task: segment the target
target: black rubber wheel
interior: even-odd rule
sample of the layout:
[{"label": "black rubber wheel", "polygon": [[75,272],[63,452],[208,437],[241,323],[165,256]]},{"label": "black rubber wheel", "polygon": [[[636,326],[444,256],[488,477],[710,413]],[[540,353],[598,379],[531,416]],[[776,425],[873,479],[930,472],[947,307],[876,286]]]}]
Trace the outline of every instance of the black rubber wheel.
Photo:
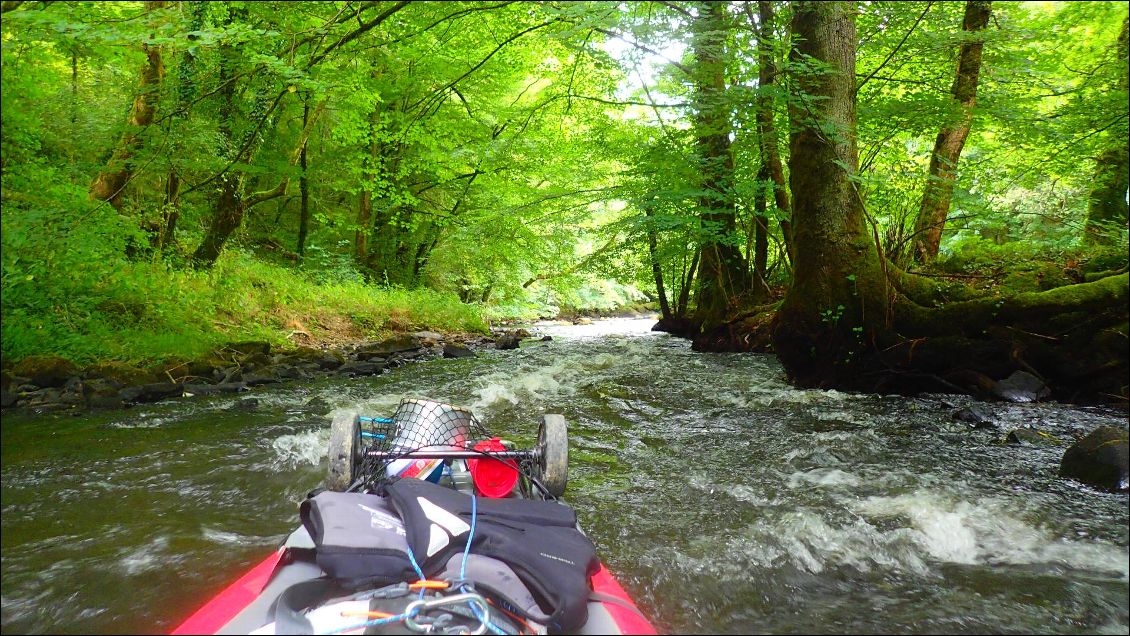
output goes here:
[{"label": "black rubber wheel", "polygon": [[541,482],[552,496],[561,497],[566,491],[568,471],[568,448],[567,425],[565,418],[559,414],[546,414],[542,418],[539,428],[537,445],[539,476]]},{"label": "black rubber wheel", "polygon": [[329,443],[329,464],[325,484],[327,489],[340,492],[345,491],[359,475],[362,445],[359,414],[351,411],[339,414],[333,418]]}]

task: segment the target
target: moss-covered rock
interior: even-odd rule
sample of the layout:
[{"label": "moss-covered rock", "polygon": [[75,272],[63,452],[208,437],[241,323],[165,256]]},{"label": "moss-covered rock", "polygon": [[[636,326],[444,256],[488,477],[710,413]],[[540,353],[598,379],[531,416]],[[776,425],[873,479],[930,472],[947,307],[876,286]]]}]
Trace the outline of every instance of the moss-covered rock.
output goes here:
[{"label": "moss-covered rock", "polygon": [[1130,486],[1130,468],[1127,463],[1130,458],[1130,435],[1126,429],[1105,426],[1097,429],[1067,449],[1062,459],[1059,474],[1103,489],[1115,491],[1127,491]]},{"label": "moss-covered rock", "polygon": [[130,364],[118,361],[107,361],[92,365],[84,369],[83,376],[89,379],[100,378],[113,380],[124,386],[130,386],[155,382],[159,381],[162,376],[155,369],[142,369]]},{"label": "moss-covered rock", "polygon": [[14,366],[12,371],[12,375],[29,378],[34,385],[41,387],[61,387],[72,377],[78,374],[78,368],[70,361],[60,356],[30,356],[24,359]]}]

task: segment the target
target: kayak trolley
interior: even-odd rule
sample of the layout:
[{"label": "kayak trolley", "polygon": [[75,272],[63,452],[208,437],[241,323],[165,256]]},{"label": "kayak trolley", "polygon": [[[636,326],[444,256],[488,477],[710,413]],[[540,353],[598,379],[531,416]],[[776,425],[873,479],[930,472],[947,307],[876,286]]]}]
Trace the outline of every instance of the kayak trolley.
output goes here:
[{"label": "kayak trolley", "polygon": [[[491,436],[470,410],[427,399],[404,398],[391,418],[367,417],[352,411],[340,413],[333,418],[329,446],[329,465],[325,484],[328,489],[336,491],[374,490],[380,483],[399,478],[412,477],[438,481],[453,461],[465,461],[480,490],[491,496],[504,496],[513,484],[489,482],[492,477],[517,473],[522,495],[543,498],[559,498],[564,494],[567,482],[568,446],[566,418],[559,414],[544,414],[540,421],[536,445],[528,450],[515,449],[513,444]],[[490,495],[488,483],[500,491]]]}]

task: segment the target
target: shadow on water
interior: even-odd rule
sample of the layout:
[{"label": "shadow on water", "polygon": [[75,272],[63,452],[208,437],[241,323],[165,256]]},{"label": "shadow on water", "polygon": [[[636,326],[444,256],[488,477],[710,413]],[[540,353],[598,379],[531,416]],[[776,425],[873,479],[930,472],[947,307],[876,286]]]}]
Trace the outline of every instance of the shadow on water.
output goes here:
[{"label": "shadow on water", "polygon": [[410,365],[376,378],[327,380],[257,392],[257,410],[233,410],[239,397],[193,398],[130,410],[4,419],[2,430],[2,621],[4,633],[134,633],[166,631],[273,548],[297,523],[297,504],[324,474],[329,415],[341,408],[388,415],[403,396],[423,396],[471,406],[491,430],[529,445],[543,412],[563,412],[570,424],[570,499],[607,564],[664,631],[724,633],[1127,633],[1130,533],[1127,495],[1101,493],[1055,477],[1064,446],[1022,447],[1003,444],[1008,429],[1033,425],[1067,443],[1076,433],[1104,425],[1126,426],[1124,415],[1061,405],[981,404],[1000,423],[1000,430],[973,430],[950,416],[971,400],[959,396],[893,397],[792,389],[773,358],[750,354],[696,354],[682,341],[648,331],[649,321],[607,321],[584,327],[545,327],[553,342],[526,342],[518,351],[488,351],[475,358]]}]

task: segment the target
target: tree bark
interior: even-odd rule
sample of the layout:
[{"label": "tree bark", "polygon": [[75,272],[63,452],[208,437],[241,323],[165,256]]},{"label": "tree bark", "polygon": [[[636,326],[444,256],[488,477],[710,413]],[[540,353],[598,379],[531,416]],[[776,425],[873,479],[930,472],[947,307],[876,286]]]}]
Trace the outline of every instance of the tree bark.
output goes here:
[{"label": "tree bark", "polygon": [[[649,256],[660,305],[662,319],[669,320],[673,317],[665,289],[661,265],[658,257],[657,234],[654,228],[649,225],[647,230],[648,240]],[[645,215],[651,217],[653,213],[650,209],[645,209]]]},{"label": "tree bark", "polygon": [[914,257],[919,262],[926,263],[934,260],[939,252],[941,237],[951,205],[959,158],[971,128],[976,102],[976,94],[982,57],[983,38],[976,33],[984,30],[991,16],[991,1],[967,0],[962,27],[967,36],[960,48],[958,65],[951,92],[957,113],[956,118],[946,123],[937,136],[931,157],[929,172],[915,225]]},{"label": "tree bark", "polygon": [[[753,256],[755,283],[764,286],[768,286],[766,281],[768,265],[768,220],[766,198],[766,193],[760,185],[770,183],[770,168],[767,161],[763,161],[760,167],[757,178],[759,183],[755,197],[754,207]],[[766,297],[769,295],[766,288]]]},{"label": "tree bark", "polygon": [[[93,181],[89,190],[89,199],[107,201],[120,212],[125,188],[132,178],[135,170],[133,159],[144,147],[143,131],[153,122],[159,98],[160,83],[166,73],[159,47],[143,43],[141,47],[146,56],[146,62],[141,73],[137,92],[127,120],[127,128],[103,171]],[[163,1],[146,1],[144,4],[146,15],[161,9],[167,4]]]},{"label": "tree bark", "polygon": [[693,52],[696,62],[693,75],[695,98],[694,125],[704,194],[699,201],[704,237],[700,245],[701,254],[697,311],[699,318],[708,323],[719,321],[746,296],[751,287],[748,268],[735,239],[737,225],[735,204],[732,197],[734,168],[729,136],[731,129],[729,106],[726,97],[725,73],[726,65],[725,51],[726,35],[729,29],[724,2],[700,2],[698,15],[691,23]]},{"label": "tree bark", "polygon": [[[1130,220],[1130,206],[1127,202],[1127,192],[1130,187],[1130,151],[1125,137],[1117,138],[1112,137],[1108,146],[1096,160],[1094,186],[1090,194],[1084,240],[1093,245],[1114,245],[1121,231],[1126,229]],[[1124,95],[1130,88],[1130,72],[1127,67],[1130,62],[1130,18],[1125,18],[1117,44],[1117,62],[1120,74],[1117,90]]]},{"label": "tree bark", "polygon": [[676,303],[675,316],[678,318],[683,318],[688,316],[690,293],[696,276],[698,264],[700,259],[699,252],[696,250],[693,255],[684,277],[683,277]]}]

